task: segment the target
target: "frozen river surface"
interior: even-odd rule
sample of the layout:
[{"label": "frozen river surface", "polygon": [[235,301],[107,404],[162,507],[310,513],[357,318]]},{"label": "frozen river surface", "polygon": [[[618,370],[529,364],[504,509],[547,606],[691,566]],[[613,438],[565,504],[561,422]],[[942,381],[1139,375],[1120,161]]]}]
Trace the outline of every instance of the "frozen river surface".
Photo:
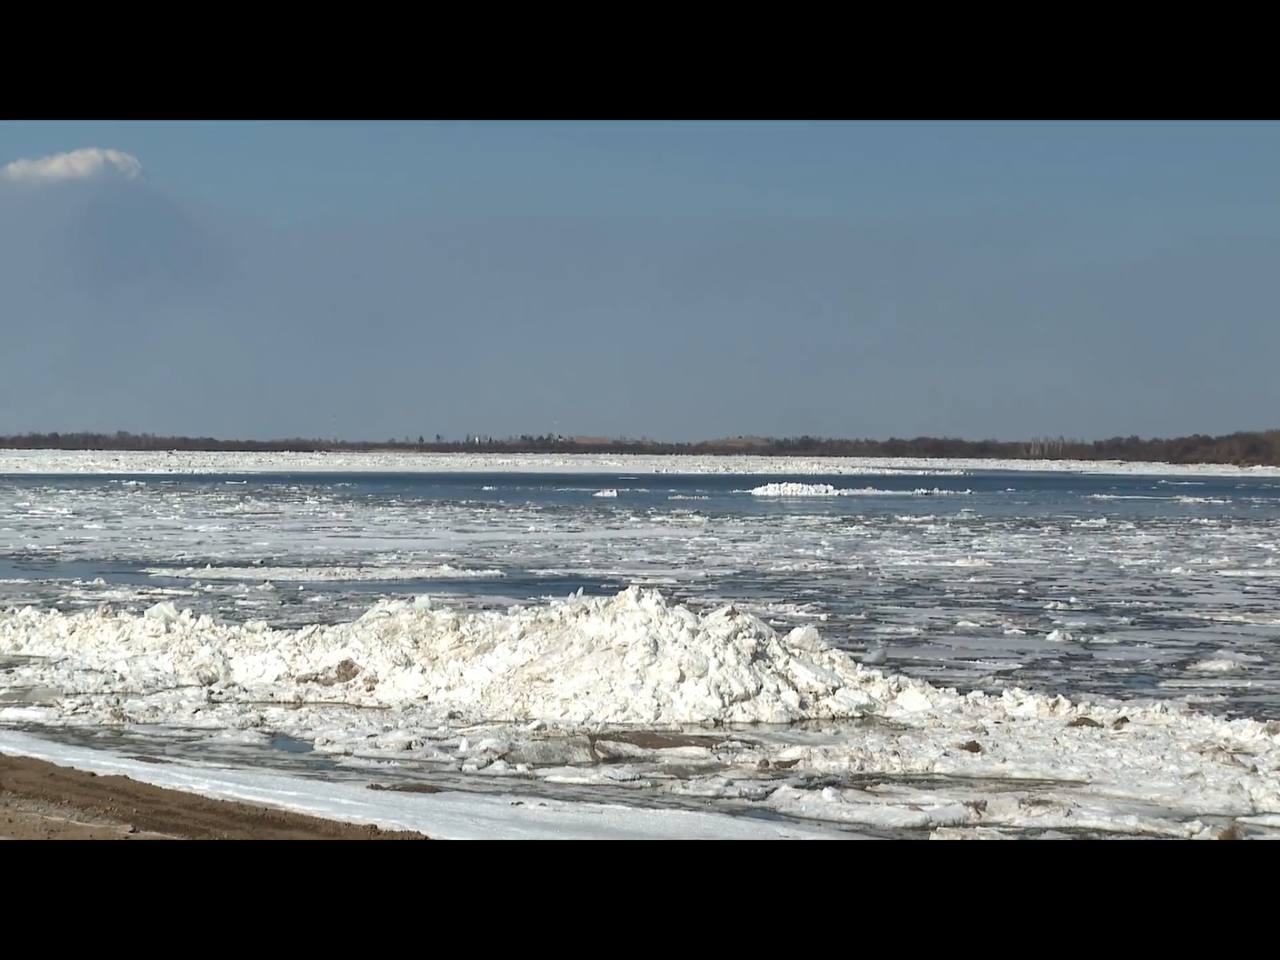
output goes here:
[{"label": "frozen river surface", "polygon": [[[1200,835],[1236,821],[1238,831],[1266,834],[1280,817],[1276,756],[1280,755],[1280,477],[1242,473],[1093,474],[928,467],[817,474],[470,472],[408,473],[0,474],[0,610],[0,723],[51,738],[102,739],[187,763],[270,762],[310,777],[395,776],[479,795],[630,804],[638,809],[714,809],[732,818],[878,832]],[[525,678],[574,691],[555,701],[494,683],[492,674],[525,677],[533,660],[553,672]],[[301,651],[298,632],[324,639],[269,675],[248,669],[275,648]],[[770,634],[782,647],[735,662],[716,647]],[[851,671],[804,661],[787,643],[847,651]],[[395,623],[377,636],[414,637],[404,650],[373,649],[359,624]],[[470,647],[447,683],[440,672],[452,632]],[[707,698],[663,699],[682,684],[709,685]],[[799,705],[767,699],[775,683],[798,689]],[[221,652],[212,674],[192,667],[211,644]],[[618,662],[595,662],[601,644],[619,645]],[[633,716],[610,705],[631,698],[645,706]],[[668,627],[683,659],[664,660]],[[808,669],[836,671],[811,690]],[[660,649],[638,660],[633,650],[652,640]]]}]

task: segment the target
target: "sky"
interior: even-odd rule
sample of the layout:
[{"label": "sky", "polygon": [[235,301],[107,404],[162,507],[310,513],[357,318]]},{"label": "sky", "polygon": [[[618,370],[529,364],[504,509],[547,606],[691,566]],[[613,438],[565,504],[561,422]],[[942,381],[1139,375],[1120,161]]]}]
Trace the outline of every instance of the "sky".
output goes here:
[{"label": "sky", "polygon": [[0,431],[127,431],[237,438],[311,437],[353,439],[552,433],[690,440],[740,435],[985,438],[1167,436],[1280,427],[1280,124],[1209,122],[390,122],[0,122]]}]

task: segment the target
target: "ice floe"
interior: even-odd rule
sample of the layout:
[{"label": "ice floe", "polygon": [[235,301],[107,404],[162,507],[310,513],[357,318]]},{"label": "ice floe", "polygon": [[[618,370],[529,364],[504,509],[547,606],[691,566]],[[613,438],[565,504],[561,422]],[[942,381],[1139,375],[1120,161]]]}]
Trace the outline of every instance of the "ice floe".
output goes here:
[{"label": "ice floe", "polygon": [[839,488],[829,484],[814,484],[791,482],[777,482],[757,486],[749,491],[752,495],[762,497],[818,497],[847,496],[851,497],[872,496],[900,497],[905,496],[928,496],[967,495],[971,494],[971,490],[955,490],[935,488],[918,488],[910,490],[893,490],[870,487],[852,488]]},{"label": "ice floe", "polygon": [[478,569],[454,567],[450,563],[424,566],[320,566],[292,567],[257,565],[244,566],[164,567],[145,567],[145,572],[158,577],[210,580],[320,581],[377,581],[475,579],[503,578],[503,571],[496,569]]}]

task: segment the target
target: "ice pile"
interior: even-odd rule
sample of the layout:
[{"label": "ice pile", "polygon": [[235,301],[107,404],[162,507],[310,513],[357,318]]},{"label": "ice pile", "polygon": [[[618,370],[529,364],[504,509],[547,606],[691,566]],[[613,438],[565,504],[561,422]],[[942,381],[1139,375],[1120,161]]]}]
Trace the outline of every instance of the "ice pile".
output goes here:
[{"label": "ice pile", "polygon": [[[383,601],[354,622],[284,631],[258,624],[228,625],[160,603],[141,616],[103,611],[67,615],[27,608],[0,616],[0,652],[69,659],[97,676],[102,689],[190,684],[240,688],[242,699],[336,700],[365,706],[424,702],[488,720],[642,724],[749,722],[784,723],[802,719],[855,717],[878,707],[873,687],[881,698],[897,694],[869,676],[845,654],[826,646],[811,626],[780,635],[756,617],[727,606],[701,617],[683,606],[668,604],[659,592],[634,587],[608,598],[575,598],[532,608],[467,614],[399,601]],[[94,681],[84,675],[76,680],[81,689]]]},{"label": "ice pile", "polygon": [[754,488],[749,491],[752,495],[772,497],[814,497],[837,496],[915,496],[970,495],[970,490],[955,490],[935,488],[917,488],[913,490],[888,490],[871,487],[851,488],[838,488],[830,484],[816,484],[793,482],[772,482]]},{"label": "ice pile", "polygon": [[819,496],[834,496],[839,495],[839,490],[831,484],[812,484],[792,482],[776,482],[765,484],[754,488],[749,492],[756,496],[806,496],[810,497]]}]

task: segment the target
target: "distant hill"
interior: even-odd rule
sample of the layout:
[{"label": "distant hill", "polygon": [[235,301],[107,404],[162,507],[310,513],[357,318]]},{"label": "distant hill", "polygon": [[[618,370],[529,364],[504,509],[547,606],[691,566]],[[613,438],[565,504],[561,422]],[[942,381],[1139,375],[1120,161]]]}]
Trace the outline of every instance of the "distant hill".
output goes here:
[{"label": "distant hill", "polygon": [[1215,436],[1197,435],[1167,439],[1147,439],[1131,436],[1089,442],[1064,438],[1038,438],[1025,441],[969,440],[927,437],[881,440],[810,437],[774,438],[743,436],[685,443],[583,436],[567,437],[552,435],[499,438],[473,436],[461,441],[445,440],[438,435],[432,440],[344,441],[296,438],[264,441],[163,436],[127,433],[35,433],[0,437],[0,448],[43,449],[248,451],[354,451],[393,450],[439,452],[573,453],[732,454],[819,456],[1116,460],[1280,466],[1280,433],[1280,429]]}]

